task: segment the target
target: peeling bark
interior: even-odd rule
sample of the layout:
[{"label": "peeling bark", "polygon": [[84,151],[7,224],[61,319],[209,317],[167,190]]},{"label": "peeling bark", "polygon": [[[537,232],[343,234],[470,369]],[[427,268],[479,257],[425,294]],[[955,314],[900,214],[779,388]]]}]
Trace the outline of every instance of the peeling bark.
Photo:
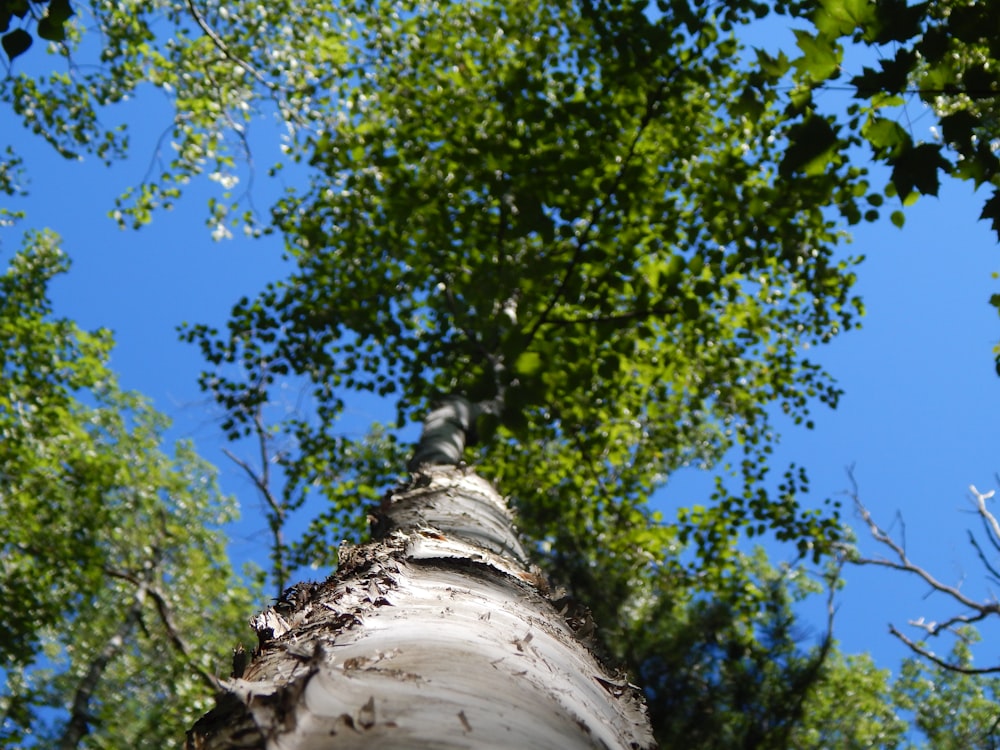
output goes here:
[{"label": "peeling bark", "polygon": [[409,485],[389,495],[378,510],[373,543],[341,549],[338,573],[322,584],[302,584],[286,591],[281,601],[252,621],[260,642],[242,677],[227,681],[217,707],[196,724],[188,736],[188,749],[265,748],[269,750],[316,750],[346,747],[437,748],[652,748],[654,744],[639,690],[602,666],[575,631],[589,629],[586,618],[568,617],[553,604],[541,575],[528,562],[502,497],[482,479],[457,467],[422,465]]}]

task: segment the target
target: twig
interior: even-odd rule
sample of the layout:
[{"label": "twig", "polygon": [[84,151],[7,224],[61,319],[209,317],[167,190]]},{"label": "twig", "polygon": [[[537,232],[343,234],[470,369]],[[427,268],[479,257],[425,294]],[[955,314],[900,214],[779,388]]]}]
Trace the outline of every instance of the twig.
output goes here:
[{"label": "twig", "polygon": [[[930,636],[936,636],[945,631],[955,632],[955,626],[969,625],[982,621],[991,616],[1000,615],[1000,604],[997,600],[987,601],[977,601],[966,595],[957,587],[948,585],[940,581],[927,570],[909,559],[904,548],[874,521],[870,512],[861,502],[853,472],[849,468],[848,473],[853,488],[851,494],[858,513],[868,526],[871,536],[878,542],[892,550],[896,559],[880,558],[859,558],[854,561],[859,564],[880,566],[914,575],[929,585],[932,593],[937,592],[944,594],[970,611],[966,614],[958,614],[940,622],[911,621],[909,625],[923,629]],[[891,623],[888,631],[915,653],[946,669],[965,674],[979,674],[1000,673],[1000,665],[982,668],[953,663],[936,655],[924,646],[910,639]],[[970,489],[976,499],[977,511],[987,525],[987,530],[1000,539],[1000,527],[995,516],[986,508],[985,501],[993,496],[993,492],[981,493],[972,485]],[[997,578],[998,572],[987,561],[981,548],[970,533],[970,540],[987,570]]]},{"label": "twig", "polygon": [[983,604],[972,599],[956,588],[939,581],[928,571],[912,562],[906,554],[904,549],[875,522],[867,508],[863,505],[855,491],[853,495],[856,509],[868,526],[873,538],[893,551],[898,558],[898,562],[884,558],[862,558],[858,563],[876,565],[914,574],[923,580],[935,590],[945,594],[967,607],[977,610],[988,608],[992,612],[1000,613],[1000,608],[995,603]]},{"label": "twig", "polygon": [[243,470],[261,494],[270,509],[268,522],[272,532],[272,551],[275,567],[273,572],[279,598],[284,590],[287,578],[284,561],[285,552],[284,527],[287,516],[287,510],[271,489],[270,468],[271,457],[268,446],[268,435],[259,406],[253,416],[254,431],[257,435],[261,466],[259,473],[246,461],[227,449],[223,449],[224,454]]},{"label": "twig", "polygon": [[664,91],[673,73],[673,72],[650,93],[645,102],[645,109],[635,133],[607,192],[597,204],[591,214],[584,229],[576,237],[576,247],[547,305],[527,333],[525,346],[529,346],[543,325],[547,324],[549,315],[562,298],[571,279],[583,257],[585,249],[588,244],[588,236],[600,217],[604,209],[618,190],[621,181],[634,156],[639,143],[648,126],[652,121]]}]

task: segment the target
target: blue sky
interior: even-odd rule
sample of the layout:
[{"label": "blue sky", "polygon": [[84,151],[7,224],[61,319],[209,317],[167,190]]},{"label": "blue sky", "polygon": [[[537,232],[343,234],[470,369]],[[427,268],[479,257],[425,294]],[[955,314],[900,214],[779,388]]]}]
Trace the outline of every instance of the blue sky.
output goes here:
[{"label": "blue sky", "polygon": [[[945,183],[939,199],[925,198],[907,213],[907,225],[900,231],[887,222],[855,228],[852,251],[868,256],[858,272],[868,314],[862,327],[814,354],[838,379],[846,393],[836,411],[816,411],[816,430],[787,427],[775,466],[791,460],[809,468],[815,499],[838,495],[850,486],[845,469],[853,464],[863,499],[885,526],[902,513],[908,552],[950,584],[965,580],[965,589],[986,596],[982,572],[966,541],[966,528],[979,529],[968,500],[968,484],[992,489],[999,466],[994,420],[1000,408],[1000,380],[994,371],[992,347],[1000,337],[996,311],[986,301],[1000,286],[990,275],[1000,267],[996,239],[986,224],[977,221],[983,198],[965,185]],[[121,232],[107,216],[117,193],[143,177],[156,138],[167,120],[160,101],[139,97],[124,114],[136,123],[132,160],[107,170],[96,163],[72,163],[55,156],[16,124],[6,110],[0,111],[0,131],[26,158],[32,195],[20,205],[29,213],[21,228],[48,226],[60,233],[75,267],[53,287],[57,313],[74,318],[85,328],[111,327],[118,342],[112,361],[125,387],[142,391],[176,422],[172,437],[193,437],[204,455],[222,468],[223,489],[240,496],[248,519],[235,530],[234,555],[266,559],[265,538],[254,536],[256,500],[248,483],[221,453],[223,442],[214,411],[195,385],[202,363],[195,347],[179,342],[175,328],[182,321],[222,324],[232,303],[283,274],[280,239],[213,241],[203,222],[206,191],[197,185],[173,212],[157,214],[152,225],[138,232]],[[954,610],[938,598],[925,599],[926,587],[886,572],[865,568],[847,570],[848,585],[839,598],[837,633],[845,651],[871,651],[883,666],[894,666],[905,650],[886,633],[888,621],[901,625],[918,615],[936,619]],[[657,497],[665,505],[703,500],[709,484],[707,477],[688,474],[680,477]],[[368,421],[392,417],[375,402],[349,404],[347,429],[363,430]],[[0,239],[4,263],[20,241],[18,230],[3,230]],[[987,645],[979,650],[981,662],[1000,663],[1000,651]],[[863,549],[874,550],[859,526]]]}]

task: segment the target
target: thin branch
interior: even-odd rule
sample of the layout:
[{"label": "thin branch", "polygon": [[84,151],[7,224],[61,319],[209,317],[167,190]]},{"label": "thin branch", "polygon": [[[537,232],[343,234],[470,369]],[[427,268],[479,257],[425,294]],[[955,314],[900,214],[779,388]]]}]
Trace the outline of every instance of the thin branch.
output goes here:
[{"label": "thin branch", "polygon": [[927,659],[943,668],[960,673],[973,675],[978,674],[983,674],[1000,673],[1000,666],[980,668],[965,666],[953,663],[943,659],[919,644],[906,637],[906,636],[893,626],[890,626],[890,633],[899,639],[915,653],[920,656]]},{"label": "thin branch", "polygon": [[626,311],[618,313],[611,313],[604,315],[590,315],[578,318],[549,318],[547,322],[552,325],[562,325],[566,326],[608,323],[617,323],[630,320],[645,319],[656,316],[661,317],[671,315],[676,312],[676,308],[668,306],[658,306],[641,310]]},{"label": "thin branch", "polygon": [[987,559],[981,547],[977,541],[973,533],[969,530],[968,537],[970,543],[976,551],[981,563],[984,567],[991,575],[991,579],[996,583],[1000,584],[1000,574]]},{"label": "thin branch", "polygon": [[922,579],[936,591],[946,594],[963,605],[977,611],[986,609],[990,612],[1000,614],[1000,607],[996,603],[984,604],[970,598],[957,589],[938,580],[928,571],[912,562],[898,543],[873,520],[870,511],[863,505],[855,491],[853,495],[856,509],[866,523],[873,538],[893,551],[898,558],[898,562],[884,558],[863,558],[857,562],[864,564],[871,564],[911,573]]},{"label": "thin branch", "polygon": [[1000,523],[992,513],[986,508],[985,501],[993,497],[995,493],[992,490],[986,493],[980,493],[974,485],[970,485],[970,490],[976,498],[976,502],[977,510],[981,516],[988,524],[993,533],[993,539],[1000,539]]},{"label": "thin branch", "polygon": [[166,631],[168,639],[174,648],[194,670],[203,683],[213,690],[217,690],[220,684],[218,679],[199,665],[191,655],[191,650],[174,622],[172,609],[166,597],[159,588],[148,583],[130,572],[111,568],[105,568],[105,573],[112,577],[129,582],[143,590],[151,596],[155,605],[160,620]]},{"label": "thin branch", "polygon": [[545,308],[527,333],[525,347],[529,346],[543,325],[548,322],[548,316],[563,297],[570,280],[582,259],[588,243],[588,236],[600,217],[605,207],[616,193],[626,170],[634,157],[639,143],[646,129],[652,121],[671,74],[646,98],[645,109],[635,133],[607,192],[595,207],[584,229],[577,236],[574,252]]},{"label": "thin branch", "polygon": [[[238,466],[241,468],[254,485],[262,494],[274,513],[282,521],[284,517],[284,510],[280,503],[270,490],[266,446],[261,444],[260,449],[263,463],[262,474],[258,474],[248,462],[240,458],[227,448],[223,448],[223,453]],[[254,426],[258,439],[262,443],[260,414],[258,409],[254,416]]]},{"label": "thin branch", "polygon": [[271,91],[279,90],[278,85],[268,80],[252,65],[233,53],[228,47],[225,42],[206,21],[192,0],[186,0],[186,4],[191,15],[199,27],[225,57],[237,65],[252,76]]},{"label": "thin branch", "polygon": [[257,437],[261,467],[259,473],[246,461],[227,449],[223,449],[224,454],[243,470],[261,494],[270,509],[268,517],[272,535],[272,557],[274,561],[274,576],[279,599],[284,590],[287,579],[287,572],[285,568],[285,551],[284,526],[287,516],[287,510],[271,488],[269,438],[259,406],[255,411],[253,419],[254,430]]},{"label": "thin branch", "polygon": [[251,480],[256,488],[261,492],[267,503],[279,520],[283,520],[285,512],[280,504],[271,491],[268,485],[261,476],[257,474],[253,468],[244,460],[240,458],[227,448],[223,448],[223,453],[241,468]]},{"label": "thin branch", "polygon": [[[967,95],[973,98],[993,98],[1000,97],[1000,91],[988,89],[949,87],[941,88],[904,88],[894,92],[887,91],[884,87],[861,87],[842,85],[836,85],[816,84],[811,87],[819,91],[834,91],[855,93],[860,96],[868,97],[879,94],[941,95],[950,96]],[[800,87],[796,85],[773,86],[774,91],[786,92],[795,90]]]},{"label": "thin branch", "polygon": [[992,532],[992,529],[987,519],[981,516],[982,521],[987,534],[987,538],[995,551],[1000,553],[1000,540],[998,540]]},{"label": "thin branch", "polygon": [[[878,542],[891,549],[897,559],[877,558],[861,558],[854,561],[860,564],[882,566],[917,576],[931,587],[931,592],[943,593],[970,611],[966,614],[959,614],[941,622],[910,621],[910,625],[923,629],[929,636],[936,636],[945,631],[955,632],[957,626],[975,624],[993,615],[1000,615],[1000,602],[995,600],[983,602],[974,600],[960,591],[957,587],[942,583],[927,570],[912,562],[907,556],[903,547],[875,522],[867,508],[860,501],[853,473],[850,469],[848,474],[853,486],[852,496],[858,513],[868,526],[872,537]],[[966,674],[1000,673],[1000,666],[978,668],[954,663],[939,657],[922,645],[913,641],[891,624],[888,630],[916,654],[931,661],[943,668]],[[1000,525],[995,517],[985,506],[985,501],[993,496],[993,492],[981,493],[972,485],[971,490],[976,499],[977,511],[987,525],[988,530],[1000,538]],[[999,573],[988,563],[981,548],[970,535],[970,539],[985,566],[995,577]]]}]

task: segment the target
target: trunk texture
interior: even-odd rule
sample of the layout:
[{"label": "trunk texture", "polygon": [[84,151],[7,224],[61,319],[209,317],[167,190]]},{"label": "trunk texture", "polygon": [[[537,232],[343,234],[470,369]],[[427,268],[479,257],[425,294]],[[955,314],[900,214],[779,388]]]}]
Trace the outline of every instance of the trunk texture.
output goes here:
[{"label": "trunk texture", "polygon": [[260,643],[245,671],[227,682],[217,707],[196,724],[188,736],[189,749],[254,748],[309,750],[362,747],[395,748],[553,748],[652,748],[654,744],[639,690],[603,667],[581,640],[594,627],[587,616],[553,604],[541,575],[530,566],[505,503],[489,483],[459,467],[421,465],[411,484],[387,496],[373,521],[374,542],[358,547],[341,547],[339,572],[322,584],[302,584],[287,591],[280,602],[252,620]]}]

